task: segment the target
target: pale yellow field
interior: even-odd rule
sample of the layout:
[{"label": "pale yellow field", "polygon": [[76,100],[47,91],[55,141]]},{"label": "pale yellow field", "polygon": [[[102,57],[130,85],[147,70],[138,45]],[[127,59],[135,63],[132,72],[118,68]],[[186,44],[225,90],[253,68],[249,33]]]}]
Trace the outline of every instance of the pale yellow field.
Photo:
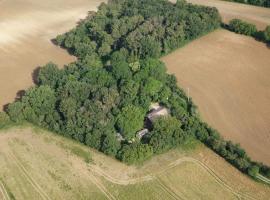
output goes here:
[{"label": "pale yellow field", "polygon": [[64,33],[74,27],[79,20],[84,18],[89,10],[95,10],[102,0],[45,0],[0,0],[0,87],[0,110],[2,110],[2,106],[13,101],[18,91],[26,89],[33,84],[32,75],[34,69],[51,61],[55,62],[61,66],[70,63],[76,59],[68,54],[67,51],[55,46],[50,40],[61,33]]},{"label": "pale yellow field", "polygon": [[[254,181],[242,174],[222,159],[203,146],[199,144],[195,150],[188,150],[178,149],[162,155],[158,156],[147,162],[142,166],[127,166],[102,154],[69,140],[48,132],[42,131],[38,129],[24,128],[15,128],[0,132],[0,178],[1,182],[4,186],[0,188],[0,192],[2,199],[61,199],[135,199],[158,199],[162,200],[167,199],[258,199],[268,199],[270,192],[270,187]],[[77,152],[81,152],[88,153],[92,158],[88,164]],[[8,196],[4,197],[5,192]]]},{"label": "pale yellow field", "polygon": [[257,41],[250,37],[235,34],[231,32],[223,30],[218,30],[199,39],[161,59],[167,64],[169,72],[175,74],[179,81],[179,85],[187,91],[189,87],[191,96],[198,107],[203,119],[215,128],[220,131],[225,138],[241,144],[252,158],[270,165],[270,100],[270,49],[263,43]]}]

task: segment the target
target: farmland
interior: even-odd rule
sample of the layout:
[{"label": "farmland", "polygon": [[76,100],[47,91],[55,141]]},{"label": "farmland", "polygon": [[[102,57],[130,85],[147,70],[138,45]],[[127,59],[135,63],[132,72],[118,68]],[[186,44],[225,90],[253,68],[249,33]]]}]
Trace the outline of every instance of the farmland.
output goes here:
[{"label": "farmland", "polygon": [[[176,51],[162,59],[167,65],[169,72],[173,73],[177,76],[179,83],[185,90],[190,89],[190,94],[198,106],[203,119],[210,123],[214,127],[219,130],[225,138],[232,140],[241,144],[254,159],[270,164],[270,153],[268,150],[270,143],[269,105],[270,91],[270,84],[269,80],[270,70],[270,64],[269,49],[265,44],[260,43],[249,37],[239,35],[223,30],[218,30],[194,42],[180,50]],[[187,55],[193,54],[192,59]]]},{"label": "farmland", "polygon": [[[148,161],[142,166],[127,166],[117,161],[70,140],[64,138],[36,128],[23,127],[1,131],[0,136],[0,162],[1,170],[0,175],[1,181],[4,186],[1,189],[3,193],[7,192],[10,199],[85,199],[90,197],[94,199],[214,199],[236,199],[240,197],[244,199],[267,199],[270,192],[269,187],[253,181],[239,172],[225,161],[217,156],[202,145],[198,143],[196,148],[191,150],[183,149],[178,149],[156,157]],[[89,160],[84,159],[89,156]]]},{"label": "farmland", "polygon": [[99,0],[93,0],[89,1],[85,0],[74,1],[54,0],[45,1],[27,0],[23,1],[17,0],[8,0],[10,1],[1,0],[0,3],[0,83],[1,87],[0,90],[0,110],[2,110],[2,106],[13,101],[16,97],[16,93],[27,88],[33,84],[33,71],[38,67],[45,64],[49,61],[53,61],[61,66],[69,63],[75,60],[75,57],[70,56],[67,52],[58,47],[57,47],[50,41],[58,34],[63,33],[74,27],[79,20],[84,18],[89,10],[96,10],[96,7],[103,1]]},{"label": "farmland", "polygon": [[[150,1],[146,9],[140,4],[125,4],[126,8],[118,10],[118,5],[107,9],[105,5],[100,6],[100,12],[88,18],[71,31],[78,21],[86,16],[89,10],[96,10],[102,0],[55,1],[25,0],[0,0],[0,111],[5,108],[6,113],[0,112],[0,118],[0,133],[0,199],[133,199],[269,199],[270,187],[252,179],[260,177],[268,182],[269,173],[253,161],[261,161],[270,166],[270,124],[270,111],[269,107],[270,91],[270,69],[269,46],[250,37],[236,34],[220,28],[220,17],[216,9],[204,8],[178,3],[175,7],[170,5]],[[217,7],[225,23],[234,18],[239,18],[255,24],[260,30],[270,23],[270,13],[269,9],[228,2],[209,0],[205,1],[187,0],[191,3]],[[149,112],[149,105],[158,101],[161,108],[168,109],[169,115],[153,122],[146,137],[141,140],[135,138],[138,130],[144,126],[144,118]],[[166,13],[166,25],[157,19],[158,13]],[[38,71],[37,68],[44,65],[52,60],[56,65],[50,63]],[[258,171],[253,177],[250,171],[257,167]],[[159,56],[171,52],[160,59],[166,64],[159,62]],[[169,73],[175,75],[177,80],[166,73],[166,66]],[[23,95],[17,102],[13,103],[14,99]],[[27,89],[35,83],[36,88]],[[125,138],[120,141],[117,134]],[[63,68],[64,64],[75,62]],[[26,123],[33,123],[28,125],[18,126]],[[160,11],[153,13],[150,9]],[[10,124],[16,127],[7,128]],[[221,157],[207,147],[217,152]]]},{"label": "farmland", "polygon": [[222,20],[226,23],[228,23],[231,19],[236,18],[244,20],[254,24],[259,28],[257,29],[263,29],[268,25],[270,24],[270,12],[269,8],[266,8],[248,5],[226,1],[218,0],[188,0],[188,2],[195,4],[216,7],[219,11],[222,17]]}]

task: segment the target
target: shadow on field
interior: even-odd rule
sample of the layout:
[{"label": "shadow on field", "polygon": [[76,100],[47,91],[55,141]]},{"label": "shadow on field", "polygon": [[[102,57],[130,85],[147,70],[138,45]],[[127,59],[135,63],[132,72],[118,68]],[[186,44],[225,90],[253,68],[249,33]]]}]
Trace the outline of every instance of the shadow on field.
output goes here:
[{"label": "shadow on field", "polygon": [[32,80],[34,84],[38,84],[38,75],[40,71],[41,67],[40,66],[38,67],[37,68],[33,70],[32,75]]},{"label": "shadow on field", "polygon": [[[24,90],[20,90],[16,93],[16,97],[15,97],[13,102],[16,101],[17,101],[21,100],[24,95],[25,95],[26,91]],[[4,105],[3,105],[2,109],[4,112],[8,112],[8,108],[11,103],[9,103]]]}]

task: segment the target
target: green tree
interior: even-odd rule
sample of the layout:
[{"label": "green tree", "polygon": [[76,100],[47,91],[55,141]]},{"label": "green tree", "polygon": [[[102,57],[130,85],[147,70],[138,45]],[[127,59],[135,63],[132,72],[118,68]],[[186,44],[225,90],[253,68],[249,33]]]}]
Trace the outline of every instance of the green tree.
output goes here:
[{"label": "green tree", "polygon": [[252,177],[256,178],[259,173],[259,167],[257,165],[253,165],[249,167],[248,170],[248,174]]},{"label": "green tree", "polygon": [[4,112],[0,112],[0,129],[5,127],[9,125],[10,123],[10,119],[8,114]]},{"label": "green tree", "polygon": [[105,139],[104,139],[102,144],[101,151],[108,155],[113,156],[114,156],[118,153],[117,152],[120,148],[120,143],[117,139],[116,137],[116,133],[114,132],[107,134],[106,135]]},{"label": "green tree", "polygon": [[8,114],[11,120],[17,123],[23,121],[24,119],[23,111],[24,109],[24,105],[23,103],[18,101],[13,103],[8,106]]},{"label": "green tree", "polygon": [[57,85],[61,78],[61,73],[56,64],[49,62],[51,63],[46,64],[44,67],[40,68],[37,79],[39,85],[47,85],[51,87],[52,88],[56,88]]},{"label": "green tree", "polygon": [[117,120],[116,125],[117,129],[121,132],[126,139],[131,139],[134,137],[136,132],[143,128],[144,122],[145,113],[142,108],[133,105],[129,105],[122,108],[121,113],[117,116]]},{"label": "green tree", "polygon": [[264,37],[267,42],[270,42],[270,25],[266,27],[264,31]]}]

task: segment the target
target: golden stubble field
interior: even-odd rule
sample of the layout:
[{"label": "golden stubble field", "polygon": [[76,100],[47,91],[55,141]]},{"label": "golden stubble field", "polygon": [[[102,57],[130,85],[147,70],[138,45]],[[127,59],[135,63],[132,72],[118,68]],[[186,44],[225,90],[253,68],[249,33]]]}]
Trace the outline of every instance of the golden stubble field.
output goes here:
[{"label": "golden stubble field", "polygon": [[[266,200],[270,196],[270,188],[267,186],[252,180],[234,168],[224,160],[202,145],[198,143],[196,149],[190,150],[178,149],[155,157],[144,164],[139,166],[128,166],[98,152],[73,141],[36,128],[25,127],[6,130],[0,132],[0,198],[5,200],[12,199],[26,199],[30,200],[45,199],[107,199],[111,200],[142,199],[140,200],[153,199],[167,200],[174,199],[203,199],[207,200],[214,199],[255,199]],[[89,156],[90,157],[86,163],[84,158]]]},{"label": "golden stubble field", "polygon": [[55,46],[50,40],[61,33],[64,33],[74,27],[79,20],[84,18],[89,10],[95,10],[102,0],[45,0],[0,0],[0,110],[2,110],[2,106],[13,101],[18,91],[23,90],[29,87],[33,84],[32,75],[34,69],[51,61],[55,62],[61,66],[69,63],[75,60],[75,58],[69,55],[67,51]]},{"label": "golden stubble field", "polygon": [[235,34],[225,30],[218,30],[193,42],[181,49],[177,50],[169,55],[161,59],[166,63],[169,73],[175,74],[179,82],[179,85],[187,91],[189,87],[191,96],[196,104],[203,119],[215,128],[220,131],[225,138],[241,144],[252,158],[270,165],[270,78],[270,49],[263,43],[257,41],[250,37]]}]

